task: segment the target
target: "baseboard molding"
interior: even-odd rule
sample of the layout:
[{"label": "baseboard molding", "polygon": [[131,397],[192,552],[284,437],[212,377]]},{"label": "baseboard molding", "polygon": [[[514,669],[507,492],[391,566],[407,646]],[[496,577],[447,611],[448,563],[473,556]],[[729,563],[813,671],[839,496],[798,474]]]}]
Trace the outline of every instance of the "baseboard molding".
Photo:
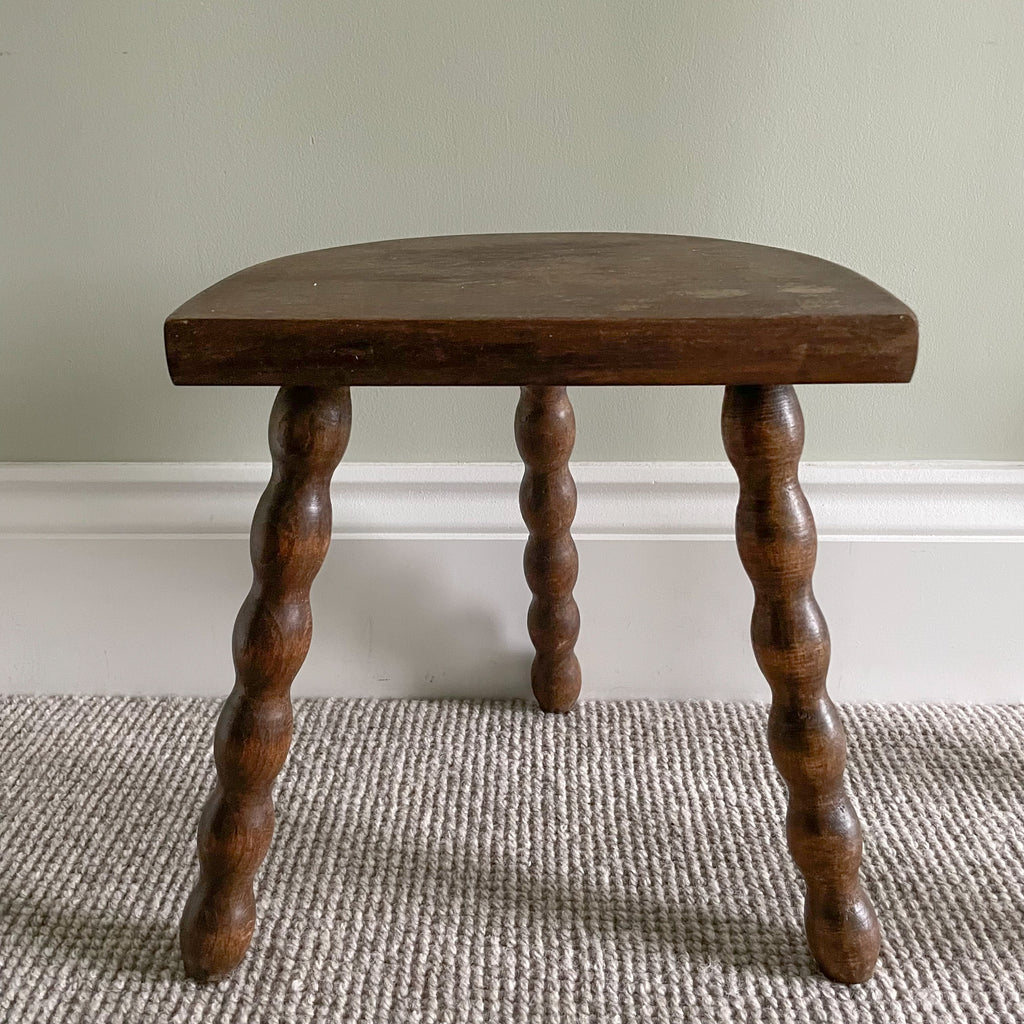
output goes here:
[{"label": "baseboard molding", "polygon": [[[0,472],[0,692],[224,693],[231,679],[229,643],[232,619],[249,582],[246,531],[269,468],[261,464],[6,464]],[[801,473],[823,539],[814,584],[834,636],[830,689],[842,700],[943,700],[1014,701],[1024,698],[1024,632],[1020,628],[1024,546],[1024,463],[907,462],[903,463],[807,463]],[[317,635],[295,689],[295,693],[403,696],[527,696],[530,649],[524,622],[529,595],[522,577],[517,465],[346,465],[334,480],[335,542],[313,593]],[[730,539],[737,488],[731,468],[722,463],[583,464],[573,465],[580,496],[575,532],[582,557],[577,595],[584,619],[579,648],[588,698],[754,698],[767,696],[746,641],[752,595]]]},{"label": "baseboard molding", "polygon": [[[246,535],[254,506],[269,476],[269,465],[260,463],[51,463],[43,464],[0,464],[0,537],[91,537],[226,538]],[[1024,540],[1024,462],[806,462],[800,472],[822,540]],[[524,532],[516,498],[522,468],[514,463],[414,464],[341,464],[332,483],[336,537],[372,539],[520,537]],[[572,466],[580,495],[574,534],[579,537],[626,539],[731,539],[737,488],[734,471],[727,463],[576,463]]]}]

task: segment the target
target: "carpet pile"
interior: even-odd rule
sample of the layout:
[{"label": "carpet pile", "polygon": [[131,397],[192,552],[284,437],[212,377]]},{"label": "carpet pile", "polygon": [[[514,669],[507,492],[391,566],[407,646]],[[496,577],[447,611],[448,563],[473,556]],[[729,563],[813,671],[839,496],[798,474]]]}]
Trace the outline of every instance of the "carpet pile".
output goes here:
[{"label": "carpet pile", "polygon": [[297,700],[295,741],[276,790],[277,832],[257,885],[259,920],[250,955],[234,977],[209,987],[185,980],[177,956],[176,921],[195,871],[194,827],[212,778],[211,736],[218,703],[205,700],[0,696],[0,1020],[12,1024],[96,1022],[335,1022],[553,1024],[571,1022],[1019,1022],[1024,1016],[1024,706],[849,706],[843,711],[852,750],[848,781],[866,830],[864,879],[883,924],[883,949],[875,979],[847,989],[819,976],[804,945],[800,920],[801,882],[783,846],[784,790],[767,756],[764,706],[719,703],[585,702],[571,716],[546,716],[524,702]]}]

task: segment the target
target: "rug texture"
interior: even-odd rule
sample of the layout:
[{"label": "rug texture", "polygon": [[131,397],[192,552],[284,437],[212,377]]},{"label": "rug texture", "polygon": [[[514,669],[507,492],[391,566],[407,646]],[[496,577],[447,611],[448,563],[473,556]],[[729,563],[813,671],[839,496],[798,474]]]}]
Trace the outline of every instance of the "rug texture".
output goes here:
[{"label": "rug texture", "polygon": [[276,792],[278,831],[258,884],[259,922],[249,957],[230,980],[204,987],[184,979],[177,955],[176,922],[195,872],[194,827],[212,777],[211,736],[218,704],[200,700],[6,697],[0,705],[0,1022],[102,1022],[531,1022],[1020,1022],[1024,1016],[1024,707],[868,706],[844,708],[852,752],[848,779],[867,831],[864,877],[883,922],[883,950],[874,980],[844,989],[819,976],[804,945],[800,919],[801,883],[783,847],[784,790],[767,757],[764,707],[705,703],[584,703],[570,716],[546,716],[524,703],[321,700],[296,702],[296,740]]}]

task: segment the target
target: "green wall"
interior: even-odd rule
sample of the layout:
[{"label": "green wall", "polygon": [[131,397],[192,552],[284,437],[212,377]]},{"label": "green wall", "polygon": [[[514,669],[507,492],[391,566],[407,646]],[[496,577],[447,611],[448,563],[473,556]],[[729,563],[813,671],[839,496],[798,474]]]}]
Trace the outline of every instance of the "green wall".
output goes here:
[{"label": "green wall", "polygon": [[[518,230],[635,230],[717,235],[801,249],[847,264],[893,290],[919,313],[923,338],[918,373],[910,387],[804,387],[808,457],[818,459],[1024,459],[1024,14],[1019,0],[862,0],[846,5],[756,0],[503,0],[461,0],[255,3],[5,0],[0,31],[0,460],[263,460],[268,391],[172,388],[160,346],[162,318],[190,294],[245,265],[296,250],[403,235]],[[356,392],[352,460],[512,460],[514,391],[366,391]],[[581,389],[576,394],[579,460],[721,459],[717,389]]]}]

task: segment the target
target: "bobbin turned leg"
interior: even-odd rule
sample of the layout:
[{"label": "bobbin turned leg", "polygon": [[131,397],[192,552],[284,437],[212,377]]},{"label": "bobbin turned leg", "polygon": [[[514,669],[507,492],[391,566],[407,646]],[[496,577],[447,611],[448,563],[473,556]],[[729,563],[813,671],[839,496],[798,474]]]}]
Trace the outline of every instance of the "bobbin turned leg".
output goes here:
[{"label": "bobbin turned leg", "polygon": [[270,418],[269,438],[274,470],[257,508],[250,533],[253,584],[236,620],[232,642],[237,681],[220,714],[214,739],[218,782],[202,813],[198,828],[199,878],[187,902],[180,925],[181,950],[187,975],[202,981],[224,975],[241,961],[250,943],[256,918],[252,880],[269,847],[274,821],[271,787],[286,757],[291,737],[292,716],[289,687],[308,651],[312,629],[308,590],[325,557],[331,534],[330,480],[347,444],[351,418],[349,388],[282,387]]},{"label": "bobbin turned leg", "polygon": [[528,629],[536,651],[531,672],[532,689],[542,710],[550,712],[569,712],[576,702],[581,686],[580,667],[574,651],[580,623],[579,612],[572,593],[578,570],[578,555],[569,530],[576,511],[576,487],[567,465],[575,439],[574,413],[564,386],[523,386],[515,417],[515,437],[526,468],[520,490],[520,509],[530,533],[524,556],[524,572],[533,597],[528,614]]},{"label": "bobbin turned leg", "polygon": [[803,444],[803,419],[794,389],[789,386],[727,386],[721,422],[726,450],[740,480],[740,496],[736,516],[736,534],[740,557],[756,592],[751,633],[756,660],[771,687],[773,698],[768,730],[770,750],[789,791],[787,833],[790,850],[806,882],[805,923],[810,949],[826,975],[843,983],[863,982],[871,976],[879,949],[879,928],[875,912],[858,879],[862,848],[860,824],[842,783],[846,757],[846,736],[825,684],[830,652],[828,629],[813,594],[811,581],[816,555],[816,533],[811,513],[798,481],[798,463]]}]

